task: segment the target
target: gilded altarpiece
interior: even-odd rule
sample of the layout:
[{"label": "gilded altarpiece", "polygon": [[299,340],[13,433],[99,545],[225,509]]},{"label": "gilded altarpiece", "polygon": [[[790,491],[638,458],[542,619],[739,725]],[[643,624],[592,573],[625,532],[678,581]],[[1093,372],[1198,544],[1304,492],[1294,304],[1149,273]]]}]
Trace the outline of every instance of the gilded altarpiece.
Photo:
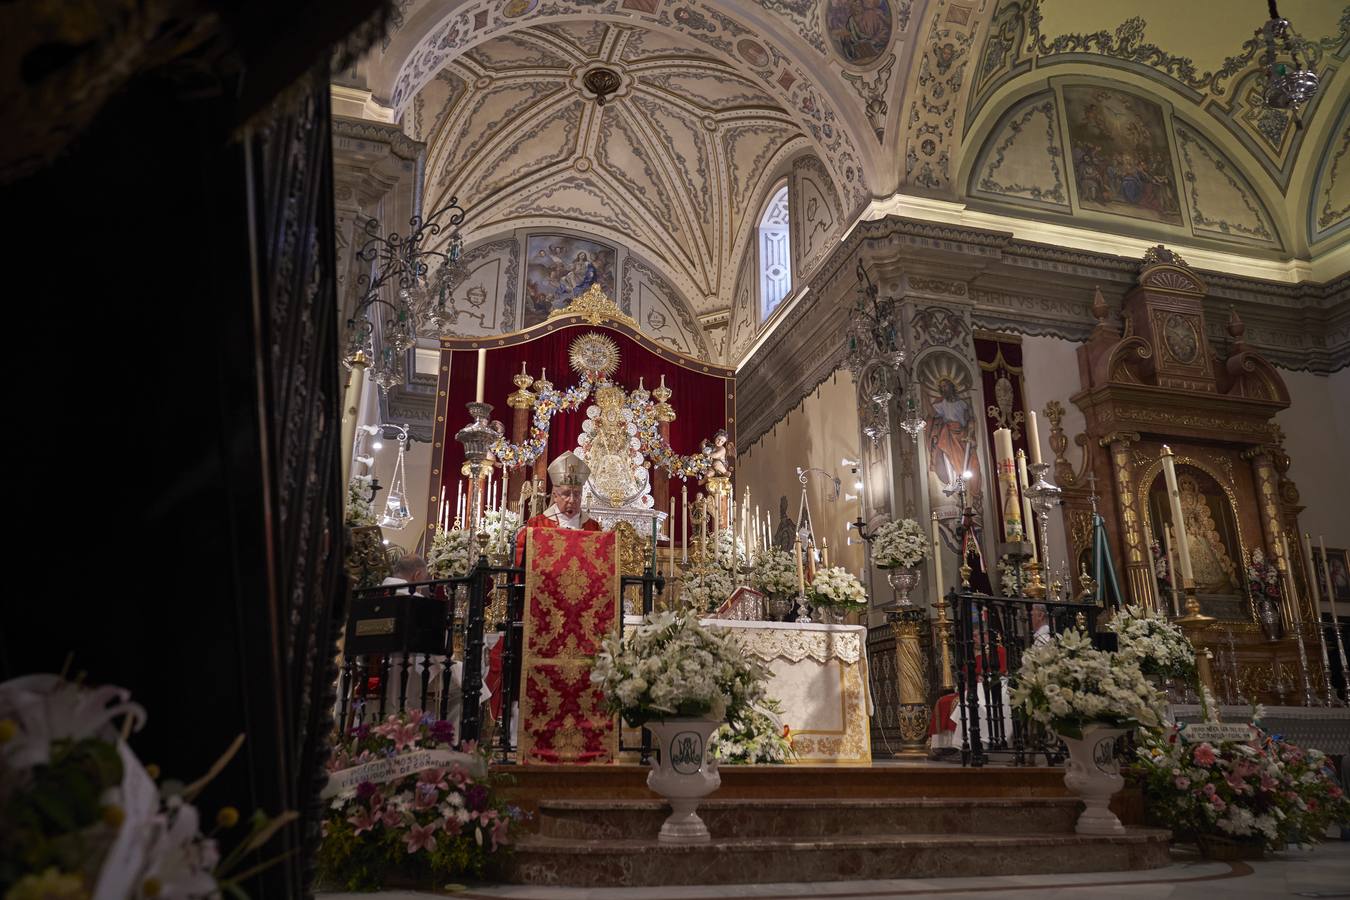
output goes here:
[{"label": "gilded altarpiece", "polygon": [[[1284,476],[1289,464],[1273,417],[1291,403],[1283,381],[1272,365],[1245,346],[1243,322],[1231,314],[1227,341],[1220,346],[1205,338],[1205,281],[1177,255],[1159,245],[1144,255],[1136,286],[1125,297],[1118,320],[1099,293],[1092,308],[1098,324],[1078,352],[1081,389],[1069,399],[1085,413],[1086,431],[1074,437],[1079,453],[1068,450],[1069,437],[1060,427],[1063,408],[1053,403],[1046,408],[1056,479],[1065,489],[1063,514],[1074,560],[1086,559],[1091,549],[1091,504],[1095,501],[1105,523],[1127,602],[1161,607],[1176,616],[1179,606],[1155,577],[1155,557],[1171,515],[1161,470],[1163,444],[1175,453],[1180,497],[1201,611],[1214,620],[1195,629],[1194,638],[1214,651],[1234,647],[1221,673],[1247,698],[1271,702],[1296,702],[1302,675],[1294,636],[1297,623],[1313,621],[1303,584],[1297,536],[1298,491]],[[1247,587],[1245,562],[1255,548],[1291,572],[1294,589],[1264,628]],[[1310,654],[1308,675],[1316,693],[1322,673]],[[1305,625],[1304,641],[1315,648],[1316,633]],[[1284,559],[1286,541],[1294,560]]]}]

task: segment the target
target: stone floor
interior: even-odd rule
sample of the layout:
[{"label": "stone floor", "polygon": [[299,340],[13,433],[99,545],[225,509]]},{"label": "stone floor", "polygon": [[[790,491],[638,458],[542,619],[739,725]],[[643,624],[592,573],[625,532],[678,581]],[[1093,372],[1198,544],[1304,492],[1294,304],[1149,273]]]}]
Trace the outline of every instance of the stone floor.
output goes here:
[{"label": "stone floor", "polygon": [[[947,900],[1010,895],[1035,900],[1045,897],[1061,900],[1091,900],[1095,898],[1145,898],[1155,900],[1210,900],[1221,894],[1224,900],[1242,900],[1271,897],[1350,898],[1350,842],[1330,841],[1310,851],[1287,851],[1258,862],[1207,862],[1183,851],[1174,851],[1174,863],[1170,867],[1138,872],[1060,875],[1040,875],[911,880],[831,882],[807,884],[756,884],[717,886],[629,888],[552,888],[528,886],[483,886],[457,890],[453,895],[462,898],[513,898],[517,900],[704,900],[708,898],[836,898],[854,900],[939,896]],[[377,896],[384,900],[409,900],[437,895],[387,891]],[[321,894],[322,900],[361,900],[371,895]]]}]

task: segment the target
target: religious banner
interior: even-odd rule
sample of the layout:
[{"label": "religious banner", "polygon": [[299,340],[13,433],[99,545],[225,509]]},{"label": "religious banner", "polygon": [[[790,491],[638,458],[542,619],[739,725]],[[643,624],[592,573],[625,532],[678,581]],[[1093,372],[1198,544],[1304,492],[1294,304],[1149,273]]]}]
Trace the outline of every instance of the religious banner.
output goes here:
[{"label": "religious banner", "polygon": [[527,533],[525,600],[519,729],[519,760],[525,764],[602,764],[616,761],[619,735],[616,717],[608,711],[603,692],[590,682],[593,660],[603,638],[620,624],[620,578],[617,542],[614,532],[530,528]]},{"label": "religious banner", "polygon": [[[974,344],[982,381],[982,393],[985,403],[983,418],[990,448],[994,447],[994,431],[1006,427],[1011,433],[1014,455],[1019,449],[1026,453],[1029,463],[1031,455],[1027,442],[1027,424],[1021,339],[1016,336],[977,331],[974,336]],[[1003,528],[1004,516],[995,516],[995,522],[999,528],[998,540],[1008,540]],[[991,474],[996,470],[990,465]],[[1036,535],[1026,539],[1035,540]]]}]

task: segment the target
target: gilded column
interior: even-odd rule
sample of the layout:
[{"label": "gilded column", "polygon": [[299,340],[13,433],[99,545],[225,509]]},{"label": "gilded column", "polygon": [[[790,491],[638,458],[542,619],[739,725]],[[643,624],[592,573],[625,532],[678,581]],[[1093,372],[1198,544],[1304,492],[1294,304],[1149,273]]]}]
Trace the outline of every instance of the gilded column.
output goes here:
[{"label": "gilded column", "polygon": [[888,618],[895,635],[895,658],[898,700],[897,718],[901,739],[901,748],[896,755],[910,757],[926,757],[929,719],[925,671],[925,660],[920,641],[920,630],[925,620],[924,612],[916,609],[889,612]]},{"label": "gilded column", "polygon": [[1134,432],[1114,432],[1102,438],[1099,445],[1109,450],[1115,486],[1115,496],[1124,556],[1122,562],[1128,587],[1128,603],[1148,607],[1152,606],[1148,544],[1139,512],[1129,449],[1130,444],[1139,441],[1140,435]]},{"label": "gilded column", "polygon": [[[1281,539],[1283,532],[1278,480],[1270,448],[1259,444],[1242,453],[1242,458],[1251,463],[1263,538],[1263,549],[1268,559],[1282,571],[1293,572],[1293,562],[1284,558],[1284,543]],[[1286,597],[1281,612],[1287,629],[1293,629],[1295,621],[1290,605],[1297,601],[1297,597]],[[1300,619],[1307,620],[1311,613],[1311,609],[1305,609]]]}]

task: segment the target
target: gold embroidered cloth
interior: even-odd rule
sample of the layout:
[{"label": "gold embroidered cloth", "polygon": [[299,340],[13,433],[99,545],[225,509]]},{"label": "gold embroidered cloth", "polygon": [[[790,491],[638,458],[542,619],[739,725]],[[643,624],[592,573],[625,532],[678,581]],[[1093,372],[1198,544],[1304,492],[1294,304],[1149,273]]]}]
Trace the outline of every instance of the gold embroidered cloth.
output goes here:
[{"label": "gold embroidered cloth", "polygon": [[620,580],[616,542],[614,533],[551,528],[528,528],[527,535],[525,607],[523,629],[522,692],[519,717],[520,759],[523,763],[590,764],[614,762],[618,751],[617,718],[608,712],[602,690],[590,683],[593,659],[603,638],[618,626],[620,613]]}]

